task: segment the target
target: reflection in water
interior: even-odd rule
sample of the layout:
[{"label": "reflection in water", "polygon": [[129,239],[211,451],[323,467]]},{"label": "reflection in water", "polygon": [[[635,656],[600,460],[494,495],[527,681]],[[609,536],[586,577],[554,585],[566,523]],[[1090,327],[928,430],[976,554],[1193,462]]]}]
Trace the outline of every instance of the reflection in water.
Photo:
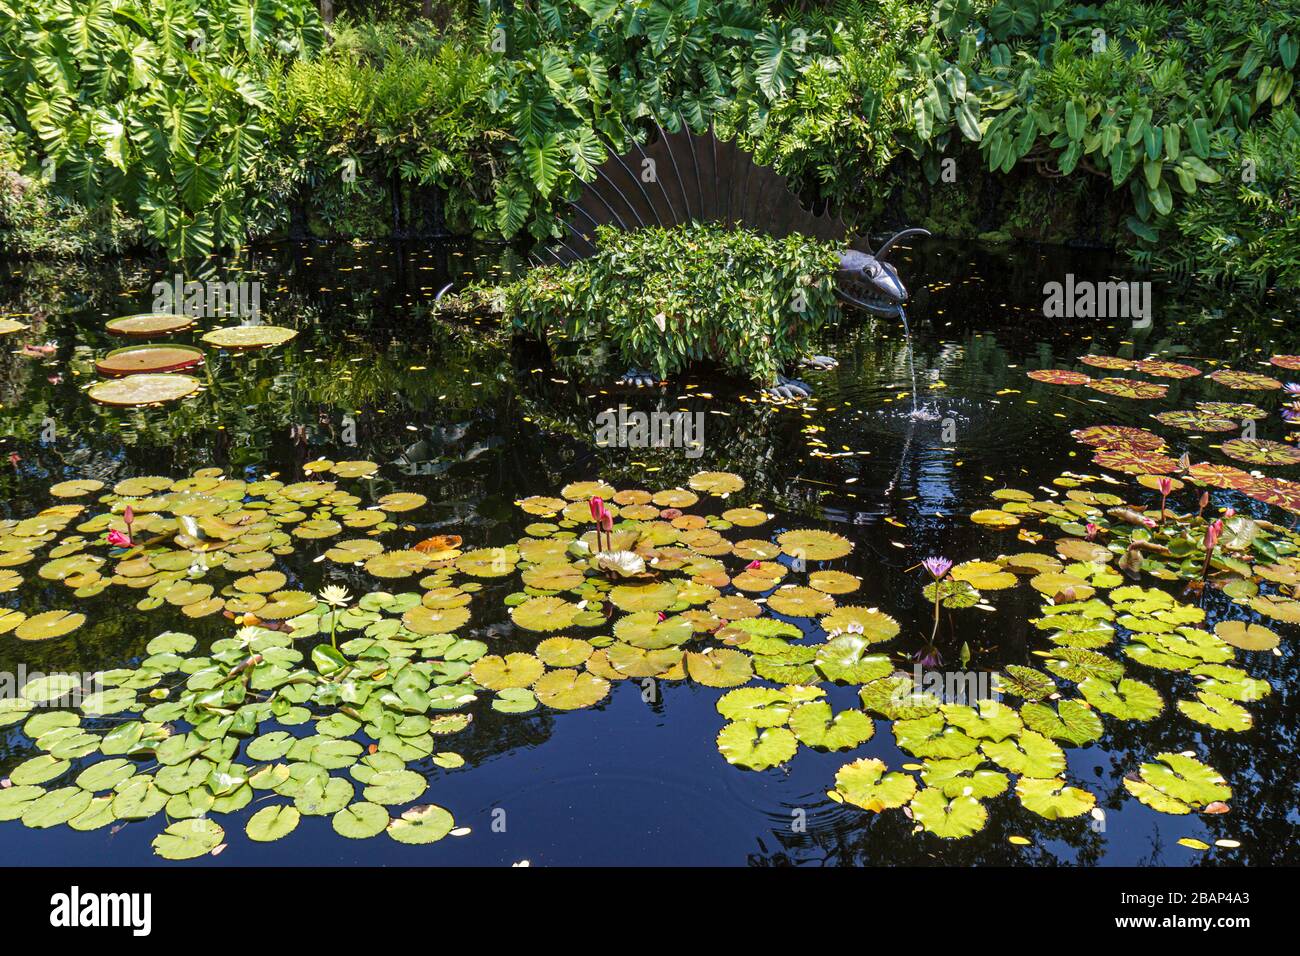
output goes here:
[{"label": "reflection in water", "polygon": [[[905,273],[930,278],[901,320],[847,321],[819,349],[839,360],[838,369],[807,373],[816,398],[804,406],[766,403],[744,384],[703,374],[652,392],[614,389],[617,366],[571,368],[491,327],[445,325],[432,316],[433,297],[446,282],[511,274],[521,266],[513,253],[461,247],[310,245],[259,250],[221,266],[214,278],[261,280],[263,320],[301,331],[285,349],[242,355],[209,351],[202,394],[171,408],[113,412],[86,401],[81,387],[94,380],[93,358],[120,343],[100,330],[105,319],[149,308],[151,284],[169,271],[148,262],[117,261],[92,269],[13,264],[0,285],[0,310],[33,326],[0,350],[0,513],[9,518],[46,506],[49,483],[75,477],[177,476],[213,464],[240,476],[275,472],[296,478],[315,457],[366,459],[386,464],[367,490],[374,498],[400,487],[429,497],[418,530],[456,533],[480,545],[516,540],[524,522],[512,501],[597,474],[622,487],[677,485],[700,469],[734,471],[747,479],[746,498],[780,510],[775,529],[828,522],[858,545],[846,567],[866,581],[858,603],[884,608],[904,623],[899,648],[909,653],[928,638],[930,608],[910,567],[930,553],[965,560],[1026,547],[973,525],[966,516],[1000,486],[1035,490],[1066,470],[1091,467],[1067,432],[1092,423],[1151,425],[1147,415],[1207,397],[1204,382],[1173,382],[1166,400],[1118,401],[1030,382],[1026,367],[1070,367],[1085,350],[1241,363],[1240,356],[1296,350],[1293,315],[1274,309],[1167,303],[1149,330],[1101,322],[1049,323],[1041,317],[1042,284],[1068,271],[1108,276],[1111,263],[1040,251],[991,252],[935,242],[913,253]],[[802,751],[785,772],[747,773],[726,766],[714,747],[717,691],[680,685],[647,704],[629,683],[593,713],[508,716],[483,707],[457,746],[470,766],[438,778],[442,801],[487,813],[508,796],[517,825],[494,843],[484,816],[478,837],[437,846],[438,862],[498,862],[530,856],[556,862],[675,862],[858,864],[1295,863],[1296,656],[1285,644],[1281,656],[1253,655],[1249,666],[1274,686],[1248,733],[1218,733],[1175,719],[1107,724],[1100,742],[1068,750],[1071,778],[1097,794],[1105,822],[1047,821],[1027,813],[1010,793],[989,801],[986,831],[961,842],[917,836],[903,813],[872,815],[826,801],[824,791],[847,756]],[[73,639],[28,645],[0,636],[0,669],[91,671],[139,658],[149,637],[170,626],[209,641],[227,631],[224,621],[191,621],[164,609],[145,618],[109,592],[89,602],[100,611]],[[1234,786],[1233,813],[1225,817],[1164,818],[1131,800],[1120,780],[1160,750],[1204,752]],[[945,647],[969,646],[975,671],[1034,661],[1044,639],[1030,624],[1036,598],[1021,587],[998,597],[996,614],[969,610],[945,616]],[[635,410],[703,414],[704,456],[689,460],[678,450],[600,448],[593,440],[597,415],[622,403]],[[147,840],[37,835],[6,824],[0,844],[16,854],[39,847],[121,863],[149,861]],[[529,646],[511,629],[497,588],[476,606],[471,633],[503,652]],[[324,832],[300,859],[383,861],[402,850],[376,841],[341,848]],[[30,743],[13,727],[0,730],[0,776],[29,754]],[[61,599],[54,586],[30,582],[0,603],[44,608]],[[859,752],[895,766],[911,761],[883,730]],[[1242,849],[1195,854],[1175,844],[1183,836],[1241,840]],[[321,569],[288,557],[293,587],[316,588]],[[1173,452],[1212,457],[1211,439],[1177,434]],[[853,688],[833,687],[834,708],[855,706]],[[1276,414],[1260,423],[1260,437],[1283,438]],[[355,569],[346,583],[356,593],[374,585]],[[1263,516],[1263,505],[1240,499],[1237,509]],[[1277,399],[1251,396],[1272,413]],[[211,322],[178,340],[194,342]]]}]

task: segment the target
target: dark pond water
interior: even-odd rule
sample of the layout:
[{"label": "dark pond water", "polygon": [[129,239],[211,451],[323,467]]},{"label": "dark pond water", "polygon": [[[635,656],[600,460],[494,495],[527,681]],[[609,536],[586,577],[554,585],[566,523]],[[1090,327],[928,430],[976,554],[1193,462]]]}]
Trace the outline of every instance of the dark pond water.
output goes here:
[{"label": "dark pond water", "polygon": [[[1173,382],[1164,400],[1134,401],[1029,381],[1026,369],[1077,366],[1084,351],[1255,369],[1274,352],[1300,352],[1295,315],[1280,303],[1249,307],[1218,296],[1156,290],[1152,327],[1135,331],[1127,321],[1043,318],[1044,282],[1123,275],[1123,267],[1103,257],[1060,250],[997,250],[930,242],[905,254],[921,416],[911,416],[911,373],[901,323],[852,322],[828,335],[823,349],[840,367],[805,376],[818,392],[809,406],[762,404],[743,384],[704,376],[649,393],[612,389],[616,367],[567,369],[483,329],[443,326],[430,317],[432,295],[446,280],[516,269],[518,260],[499,250],[343,245],[261,250],[226,265],[217,278],[259,280],[264,319],[300,330],[296,342],[270,352],[210,356],[203,393],[167,410],[113,411],[90,403],[80,389],[94,377],[92,358],[121,343],[100,330],[105,319],[150,309],[150,286],[168,271],[146,262],[118,261],[94,270],[19,263],[4,271],[0,310],[34,326],[0,351],[0,492],[6,517],[22,517],[50,504],[49,484],[71,478],[176,477],[214,464],[237,476],[297,475],[310,458],[367,459],[383,464],[372,491],[416,490],[430,499],[414,522],[422,534],[457,533],[476,546],[514,541],[529,520],[512,501],[597,475],[620,487],[670,487],[701,469],[734,471],[748,482],[742,496],[779,512],[774,528],[822,527],[851,537],[857,549],[841,566],[865,579],[855,602],[892,613],[904,626],[894,650],[919,649],[931,612],[913,565],[926,555],[988,559],[1026,546],[968,520],[998,487],[1036,491],[1066,470],[1096,471],[1069,430],[1092,424],[1152,425],[1148,415],[1203,399],[1254,401],[1274,413],[1279,393],[1234,393],[1201,379]],[[728,766],[716,751],[718,690],[672,682],[649,704],[632,682],[621,682],[597,709],[509,716],[476,704],[473,726],[448,743],[468,761],[454,772],[417,764],[432,780],[426,798],[450,809],[471,835],[423,847],[337,838],[325,817],[307,817],[289,838],[268,846],[247,841],[241,824],[259,803],[224,821],[231,848],[200,865],[455,864],[1089,864],[1188,865],[1297,863],[1297,662],[1290,625],[1276,625],[1284,638],[1280,655],[1252,654],[1243,666],[1274,686],[1246,733],[1210,731],[1170,713],[1148,723],[1108,721],[1100,742],[1067,750],[1070,780],[1096,794],[1106,820],[1048,821],[1024,810],[1011,792],[988,801],[989,825],[974,837],[950,842],[919,833],[900,811],[875,816],[825,798],[837,768],[852,757],[879,756],[892,768],[910,762],[880,720],[873,740],[848,755],[801,750],[785,769],[755,773]],[[194,622],[167,607],[144,614],[113,589],[84,603],[91,621],[69,636],[35,644],[0,635],[0,671],[91,671],[137,660],[151,637],[170,628],[207,640],[231,632],[220,615]],[[0,823],[0,855],[27,864],[148,864],[162,817],[87,833]],[[1030,625],[1038,595],[1023,586],[994,596],[995,613],[964,609],[951,615],[940,649],[953,662],[965,642],[976,672],[1035,661],[1044,636]],[[1202,754],[1233,786],[1232,814],[1159,815],[1126,794],[1120,779],[1163,750]],[[704,412],[704,454],[688,460],[679,449],[602,449],[594,443],[595,416],[620,401],[635,409]],[[469,629],[501,651],[531,647],[528,636],[510,632],[500,601],[479,603]],[[0,606],[33,611],[67,604],[66,590],[36,579],[0,597]],[[0,730],[0,778],[35,752],[18,725]],[[1226,463],[1204,439],[1161,428],[1174,452]],[[303,552],[279,564],[302,587],[317,588],[326,573]],[[1217,492],[1214,503],[1265,516],[1264,505]],[[1176,844],[1183,837],[1241,842],[1200,852]],[[1260,438],[1282,438],[1286,429],[1275,414],[1259,423]],[[1174,676],[1151,670],[1142,674],[1173,700]],[[830,688],[836,710],[856,704],[855,687]],[[17,354],[23,344],[53,344],[49,356]],[[1211,618],[1245,612],[1211,598]],[[359,572],[349,583],[354,592],[370,587]]]}]

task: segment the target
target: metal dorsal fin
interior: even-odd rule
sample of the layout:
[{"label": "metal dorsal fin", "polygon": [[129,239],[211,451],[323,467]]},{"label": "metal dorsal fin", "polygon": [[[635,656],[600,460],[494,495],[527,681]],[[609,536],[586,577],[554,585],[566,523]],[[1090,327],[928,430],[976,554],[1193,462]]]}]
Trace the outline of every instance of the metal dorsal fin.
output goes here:
[{"label": "metal dorsal fin", "polygon": [[[655,125],[646,143],[636,143],[622,156],[613,153],[583,185],[582,193],[571,205],[565,232],[586,240],[567,250],[569,254],[590,255],[594,248],[594,228],[600,224],[627,231],[652,225],[668,227],[690,223],[718,223],[727,227],[741,226],[781,238],[796,232],[828,241],[842,241],[848,231],[842,222],[828,214],[816,215],[803,206],[782,175],[755,162],[750,154],[733,142],[719,141],[712,130],[695,135],[684,122],[675,134]],[[881,248],[888,250],[894,239]]]}]

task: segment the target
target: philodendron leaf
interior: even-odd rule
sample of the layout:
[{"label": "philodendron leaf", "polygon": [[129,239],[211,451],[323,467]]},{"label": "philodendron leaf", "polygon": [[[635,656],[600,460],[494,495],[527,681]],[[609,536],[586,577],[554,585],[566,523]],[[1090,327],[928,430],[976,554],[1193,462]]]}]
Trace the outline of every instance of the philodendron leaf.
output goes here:
[{"label": "philodendron leaf", "polygon": [[909,805],[914,820],[928,832],[945,839],[966,838],[984,828],[987,819],[987,812],[981,802],[972,796],[958,796],[950,799],[940,790],[928,787],[916,794]]}]

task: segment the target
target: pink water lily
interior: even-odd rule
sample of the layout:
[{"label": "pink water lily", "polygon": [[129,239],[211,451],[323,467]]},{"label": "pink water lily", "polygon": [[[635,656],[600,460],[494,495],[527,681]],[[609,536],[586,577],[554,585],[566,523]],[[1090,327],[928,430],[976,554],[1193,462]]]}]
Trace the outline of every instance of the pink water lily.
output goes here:
[{"label": "pink water lily", "polygon": [[112,546],[119,547],[128,547],[132,546],[131,538],[127,535],[116,530],[110,530],[107,534],[107,543]]},{"label": "pink water lily", "polygon": [[1166,501],[1173,489],[1173,484],[1172,479],[1166,477],[1162,477],[1157,480],[1157,486],[1161,496],[1160,518],[1161,524],[1165,520],[1166,512]]},{"label": "pink water lily", "polygon": [[763,566],[759,560],[752,560],[749,564],[745,565],[747,570],[756,570],[761,568]]},{"label": "pink water lily", "polygon": [[1089,521],[1085,526],[1085,536],[1087,541],[1094,541],[1100,530],[1100,527]]},{"label": "pink water lily", "polygon": [[1205,556],[1202,578],[1207,578],[1214,550],[1223,530],[1223,521],[1217,518],[1207,526],[1204,540]]},{"label": "pink water lily", "polygon": [[605,511],[605,507],[602,498],[596,496],[589,499],[589,506],[591,515],[594,521],[599,521],[602,515]]}]

